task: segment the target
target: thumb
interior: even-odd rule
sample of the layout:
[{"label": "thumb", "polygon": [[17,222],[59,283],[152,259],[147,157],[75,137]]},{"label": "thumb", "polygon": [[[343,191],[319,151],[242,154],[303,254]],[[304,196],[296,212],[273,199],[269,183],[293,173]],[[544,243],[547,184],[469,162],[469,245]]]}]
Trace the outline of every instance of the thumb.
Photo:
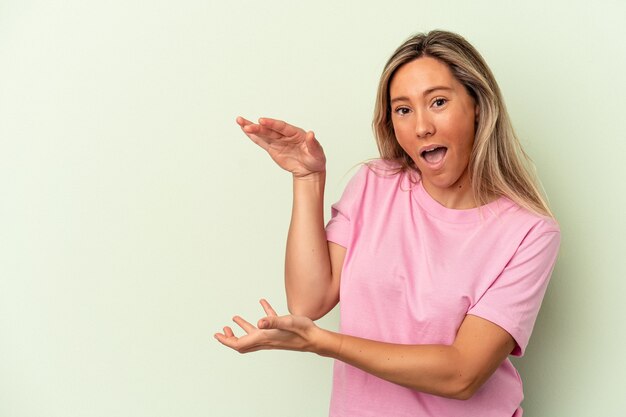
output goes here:
[{"label": "thumb", "polygon": [[293,327],[293,321],[291,316],[280,316],[282,317],[274,316],[269,316],[259,320],[258,325],[258,329],[277,329],[288,330]]},{"label": "thumb", "polygon": [[305,141],[308,151],[315,157],[320,159],[324,158],[324,152],[322,147],[318,140],[316,139],[313,131],[307,132]]}]

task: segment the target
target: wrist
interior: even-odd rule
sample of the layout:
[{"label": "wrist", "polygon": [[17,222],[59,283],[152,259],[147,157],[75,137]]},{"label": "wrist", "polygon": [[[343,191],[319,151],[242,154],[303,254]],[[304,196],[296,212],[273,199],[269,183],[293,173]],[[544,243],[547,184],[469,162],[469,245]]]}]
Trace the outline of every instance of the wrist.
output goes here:
[{"label": "wrist", "polygon": [[334,358],[338,358],[340,353],[343,339],[343,335],[339,333],[329,331],[318,327],[319,334],[315,338],[316,342],[314,344],[312,351],[317,354],[321,356]]},{"label": "wrist", "polygon": [[323,171],[319,171],[313,172],[303,175],[299,175],[293,174],[293,180],[298,182],[302,181],[302,182],[306,181],[315,182],[325,182],[326,172],[325,170]]}]

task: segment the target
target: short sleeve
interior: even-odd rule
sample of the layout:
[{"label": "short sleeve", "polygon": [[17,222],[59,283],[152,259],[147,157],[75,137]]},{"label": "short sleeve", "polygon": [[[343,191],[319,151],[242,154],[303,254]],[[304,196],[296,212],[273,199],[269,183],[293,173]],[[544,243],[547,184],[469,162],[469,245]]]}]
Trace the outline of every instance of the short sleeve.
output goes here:
[{"label": "short sleeve", "polygon": [[516,346],[511,355],[522,356],[528,344],[558,253],[560,242],[560,232],[554,223],[545,221],[530,230],[501,274],[475,304],[470,309],[468,313],[488,320],[498,325],[510,333],[516,342]]},{"label": "short sleeve", "polygon": [[356,212],[358,202],[362,196],[367,174],[369,168],[364,164],[348,183],[339,201],[331,206],[331,218],[326,227],[327,240],[347,248],[349,244],[352,228],[352,221]]}]

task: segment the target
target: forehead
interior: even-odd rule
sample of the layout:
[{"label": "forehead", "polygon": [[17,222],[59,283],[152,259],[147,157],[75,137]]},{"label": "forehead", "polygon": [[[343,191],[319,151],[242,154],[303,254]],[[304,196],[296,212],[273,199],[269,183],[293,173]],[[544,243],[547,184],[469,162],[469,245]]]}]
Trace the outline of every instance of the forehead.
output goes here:
[{"label": "forehead", "polygon": [[398,94],[415,93],[419,93],[439,86],[454,89],[463,88],[462,84],[455,78],[447,64],[431,57],[422,57],[405,64],[397,69],[390,83],[390,95],[393,96]]}]

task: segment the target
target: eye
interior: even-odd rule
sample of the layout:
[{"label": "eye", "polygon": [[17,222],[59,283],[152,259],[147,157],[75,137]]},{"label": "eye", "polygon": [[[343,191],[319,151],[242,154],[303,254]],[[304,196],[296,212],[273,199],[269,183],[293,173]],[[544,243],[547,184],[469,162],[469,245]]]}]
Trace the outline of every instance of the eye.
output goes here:
[{"label": "eye", "polygon": [[433,106],[436,107],[440,107],[444,106],[447,102],[448,100],[444,98],[438,97],[440,98],[436,98],[433,102]]},{"label": "eye", "polygon": [[409,113],[410,111],[410,109],[406,107],[399,107],[395,109],[394,108],[394,113],[400,116],[403,116]]}]

